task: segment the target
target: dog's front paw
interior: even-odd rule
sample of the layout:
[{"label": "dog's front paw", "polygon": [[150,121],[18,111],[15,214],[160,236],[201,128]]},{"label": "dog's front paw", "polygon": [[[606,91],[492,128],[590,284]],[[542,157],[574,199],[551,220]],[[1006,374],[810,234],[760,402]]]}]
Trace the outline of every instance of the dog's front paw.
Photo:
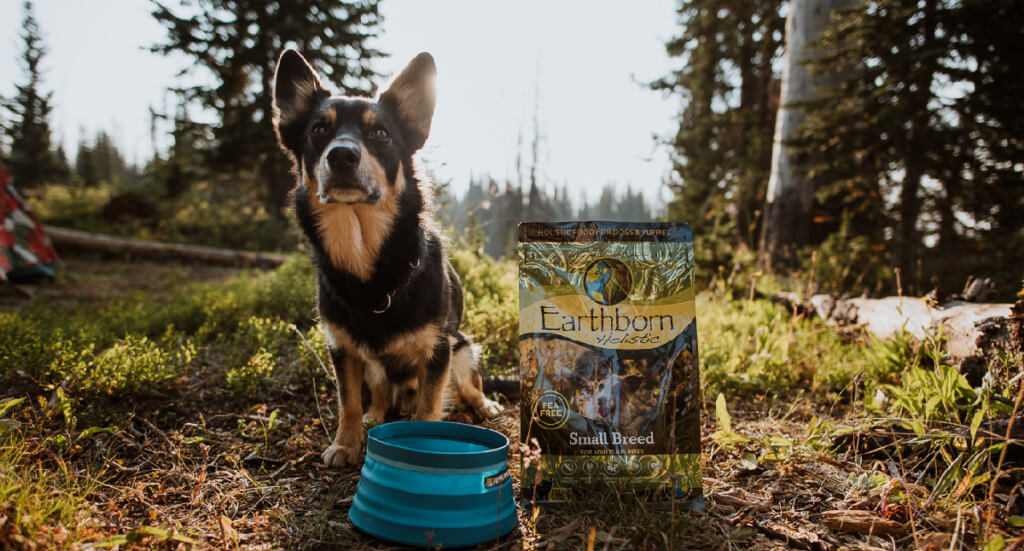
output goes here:
[{"label": "dog's front paw", "polygon": [[379,425],[384,423],[386,412],[375,412],[371,411],[363,414],[362,421],[363,427],[369,428],[375,426]]},{"label": "dog's front paw", "polygon": [[475,409],[479,415],[486,419],[492,419],[503,413],[504,409],[501,405],[494,401],[484,397],[479,405]]},{"label": "dog's front paw", "polygon": [[322,458],[325,465],[329,467],[343,467],[357,464],[361,455],[363,444],[362,431],[360,430],[357,437],[339,438],[322,452]]}]

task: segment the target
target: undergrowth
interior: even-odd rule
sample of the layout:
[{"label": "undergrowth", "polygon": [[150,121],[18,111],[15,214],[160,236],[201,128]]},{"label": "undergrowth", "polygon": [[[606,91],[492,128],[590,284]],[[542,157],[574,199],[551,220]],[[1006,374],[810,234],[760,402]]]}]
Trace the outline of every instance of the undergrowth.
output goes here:
[{"label": "undergrowth", "polygon": [[[61,386],[72,397],[130,398],[167,391],[192,366],[203,366],[222,377],[238,399],[245,400],[275,385],[297,380],[326,360],[326,346],[316,322],[314,276],[310,260],[297,255],[269,274],[249,273],[224,283],[196,285],[161,299],[134,294],[97,309],[54,309],[52,304],[37,303],[17,312],[0,312],[0,382],[29,381],[42,390]],[[481,366],[484,373],[509,373],[517,363],[516,305],[504,297],[515,296],[515,281],[509,265],[463,250],[453,251],[454,265],[465,283],[466,308],[463,329],[481,345]]]},{"label": "undergrowth", "polygon": [[[257,450],[244,459],[225,451],[223,458],[246,476],[246,460],[264,468],[264,454],[276,448],[317,458],[304,437],[329,438],[323,418],[289,429],[277,417],[290,415],[287,405],[314,395],[318,415],[330,411],[325,340],[316,320],[313,270],[307,258],[297,256],[270,273],[247,272],[227,282],[194,285],[162,297],[131,295],[99,308],[84,309],[40,301],[15,312],[0,313],[0,520],[0,542],[33,541],[40,548],[66,548],[68,541],[90,539],[90,524],[77,525],[111,474],[102,467],[118,460],[106,448],[130,435],[123,428],[139,417],[184,408],[197,390],[229,403],[240,429]],[[992,377],[973,387],[944,354],[942,333],[918,342],[905,333],[885,342],[839,332],[820,321],[803,318],[751,290],[779,284],[750,273],[719,280],[712,292],[698,294],[697,310],[703,390],[716,422],[703,451],[710,471],[725,453],[738,457],[739,469],[755,473],[769,465],[781,475],[819,458],[850,467],[847,487],[883,518],[897,505],[911,524],[930,515],[973,519],[973,547],[1000,549],[993,527],[1020,522],[1021,448],[1005,439],[1007,417],[1020,411],[1022,357],[1005,354],[993,371],[1018,375],[999,385]],[[518,362],[515,264],[490,259],[466,247],[456,247],[451,258],[464,283],[466,307],[464,328],[480,346],[484,373],[516,373]],[[707,530],[708,516],[679,522],[617,494],[602,497],[614,506],[579,505],[589,519],[582,525],[554,509],[524,523],[541,542],[579,546],[595,540],[656,548]],[[214,443],[203,417],[186,431],[163,443],[170,449]],[[186,543],[191,533],[140,526],[117,537]],[[715,542],[744,547],[758,531],[739,523],[734,533],[715,534]],[[799,423],[801,430],[784,433],[771,426],[754,433],[758,415]],[[617,525],[615,519],[636,517],[650,523],[652,530],[641,530],[635,521]],[[723,291],[718,284],[748,287]]]},{"label": "undergrowth", "polygon": [[141,184],[131,184],[103,182],[94,187],[49,185],[37,190],[29,200],[35,213],[47,224],[85,231],[136,238],[247,250],[294,250],[302,240],[296,225],[286,218],[272,215],[257,201],[238,189],[247,187],[250,180],[243,178],[205,179],[197,182],[178,196],[166,197],[163,190],[149,182]]},{"label": "undergrowth", "polygon": [[[325,402],[331,394],[326,342],[316,318],[313,267],[306,256],[295,256],[271,273],[246,272],[226,282],[186,285],[166,296],[129,295],[95,309],[41,300],[13,312],[0,312],[0,547],[10,544],[63,549],[72,542],[91,539],[92,529],[75,525],[104,476],[98,467],[116,460],[91,440],[99,432],[111,432],[115,440],[135,437],[124,428],[169,405],[178,412],[162,412],[165,423],[171,415],[189,417],[181,408],[203,408],[201,400],[216,400],[236,409],[253,410],[258,421],[272,428],[277,410],[266,419],[260,411],[268,403],[288,403],[303,395]],[[515,330],[516,306],[503,298],[515,295],[515,282],[509,266],[465,251],[454,251],[454,263],[466,284],[465,330],[481,345],[481,364],[483,373],[509,373],[516,360]],[[125,542],[186,541],[186,535],[141,525],[121,537]],[[82,465],[83,448],[95,457]],[[269,432],[265,426],[259,436],[266,442]],[[324,402],[320,414],[332,415]]]},{"label": "undergrowth", "polygon": [[729,395],[739,395],[765,393],[775,396],[790,397],[801,392],[819,396],[848,400],[853,379],[866,374],[879,378],[886,376],[871,359],[869,351],[856,342],[845,340],[831,328],[817,320],[808,320],[795,317],[783,307],[766,300],[715,300],[700,294],[697,300],[697,311],[702,377],[706,396],[724,392]]},{"label": "undergrowth", "polygon": [[[0,399],[0,544],[27,549],[62,549],[74,539],[87,538],[100,527],[90,520],[90,499],[104,477],[102,469],[73,464],[62,458],[64,451],[87,440],[97,430],[81,431],[72,437],[70,430],[45,429],[46,420],[31,414],[33,410],[25,406],[25,398]],[[44,406],[41,411],[60,417],[62,408]]]}]

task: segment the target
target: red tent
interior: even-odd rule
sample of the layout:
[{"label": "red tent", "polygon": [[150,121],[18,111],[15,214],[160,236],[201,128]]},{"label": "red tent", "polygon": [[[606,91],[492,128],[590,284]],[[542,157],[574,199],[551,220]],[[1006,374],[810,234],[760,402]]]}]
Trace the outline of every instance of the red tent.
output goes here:
[{"label": "red tent", "polygon": [[59,259],[56,252],[38,220],[27,203],[16,190],[7,171],[0,165],[0,282],[9,279],[16,281],[27,279],[41,275],[54,276],[53,264]]}]

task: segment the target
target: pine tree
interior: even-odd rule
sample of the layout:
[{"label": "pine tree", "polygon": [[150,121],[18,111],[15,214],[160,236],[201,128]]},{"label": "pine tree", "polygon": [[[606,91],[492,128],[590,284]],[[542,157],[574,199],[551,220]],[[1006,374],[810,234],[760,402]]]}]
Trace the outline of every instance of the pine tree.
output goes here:
[{"label": "pine tree", "polygon": [[[1024,18],[1015,2],[932,0],[878,0],[844,13],[823,37],[820,46],[829,53],[809,66],[818,73],[841,65],[855,67],[850,76],[825,92],[821,99],[807,104],[808,120],[794,145],[819,156],[820,162],[809,170],[829,184],[819,189],[819,197],[830,213],[849,212],[854,234],[871,236],[874,242],[886,245],[903,274],[904,291],[925,292],[922,264],[931,264],[929,272],[949,273],[953,264],[992,264],[992,259],[1019,257],[1024,240],[1021,234],[1024,188],[1024,141],[1020,140],[1024,111],[1018,99],[1024,91],[1024,67],[1018,54],[1024,43],[1019,30]],[[956,257],[960,243],[989,251],[970,260]],[[927,252],[925,237],[936,236],[943,249]],[[973,221],[973,228],[965,227],[958,217]]]},{"label": "pine tree", "polygon": [[143,170],[146,180],[162,191],[165,198],[171,199],[178,198],[191,188],[192,184],[209,176],[204,156],[205,144],[204,140],[205,134],[203,126],[192,119],[187,103],[182,102],[176,107],[173,118],[150,107],[152,141],[157,142],[156,134],[161,121],[170,121],[172,142],[166,154],[156,153]]},{"label": "pine tree", "polygon": [[[1018,286],[1024,257],[1024,111],[1024,58],[1019,53],[1024,50],[1024,12],[1016,0],[964,0],[945,13],[944,27],[951,37],[951,58],[973,61],[951,69],[952,77],[965,83],[972,91],[955,100],[950,107],[956,114],[956,137],[947,148],[950,157],[959,160],[943,183],[941,226],[937,251],[928,257],[945,259],[953,255],[964,255],[966,263],[983,265],[995,276],[1003,275],[1003,285]],[[969,266],[972,274],[978,266]],[[961,223],[958,213],[967,221]]]},{"label": "pine tree", "polygon": [[100,130],[91,141],[84,140],[80,141],[75,161],[75,170],[81,183],[85,187],[96,187],[102,184],[107,184],[123,187],[130,187],[137,183],[138,176],[134,168],[127,163],[111,137],[105,131]]},{"label": "pine tree", "polygon": [[272,0],[181,0],[179,9],[172,9],[162,2],[154,1],[153,16],[167,28],[167,42],[152,46],[152,51],[166,55],[181,52],[193,58],[196,64],[183,70],[183,74],[200,67],[212,75],[215,83],[176,89],[181,98],[216,112],[219,122],[206,128],[212,146],[207,159],[210,168],[225,172],[253,171],[262,183],[264,204],[271,214],[280,215],[288,192],[294,184],[287,161],[277,147],[271,124],[273,79],[277,57],[285,47],[296,47],[319,71],[335,92],[353,95],[369,95],[376,75],[371,62],[384,54],[368,45],[381,21],[376,0],[337,2],[329,0],[300,0],[284,3]]},{"label": "pine tree", "polygon": [[[903,291],[914,292],[914,277],[921,241],[916,229],[923,199],[921,189],[924,176],[937,173],[937,123],[929,107],[935,75],[940,71],[936,31],[935,0],[925,0],[926,17],[916,0],[884,0],[836,14],[834,22],[818,41],[820,55],[806,64],[813,74],[823,74],[839,66],[850,68],[839,81],[821,91],[821,96],[800,105],[807,116],[791,147],[806,156],[813,156],[817,162],[805,167],[807,177],[820,183],[815,191],[826,212],[846,214],[854,235],[868,236],[872,242],[892,241],[896,265],[902,270]],[[895,197],[894,205],[886,205],[883,197]]]},{"label": "pine tree", "polygon": [[17,185],[23,189],[31,189],[48,182],[66,180],[67,174],[52,148],[49,118],[52,111],[52,92],[42,92],[42,60],[46,53],[39,26],[34,17],[32,3],[27,0],[24,5],[23,31],[21,35],[24,45],[20,61],[28,81],[16,87],[17,93],[13,98],[2,100],[2,106],[9,114],[3,128],[10,141],[9,151],[3,160]]},{"label": "pine tree", "polygon": [[678,95],[683,102],[677,134],[665,142],[672,150],[673,173],[667,183],[675,197],[668,207],[668,218],[689,221],[697,234],[707,238],[725,240],[752,248],[757,245],[771,150],[771,136],[778,99],[777,76],[773,64],[781,57],[784,20],[780,14],[781,0],[723,3],[712,0],[682,0],[677,10],[682,31],[665,45],[669,55],[680,59],[682,68],[650,85],[654,89]]}]

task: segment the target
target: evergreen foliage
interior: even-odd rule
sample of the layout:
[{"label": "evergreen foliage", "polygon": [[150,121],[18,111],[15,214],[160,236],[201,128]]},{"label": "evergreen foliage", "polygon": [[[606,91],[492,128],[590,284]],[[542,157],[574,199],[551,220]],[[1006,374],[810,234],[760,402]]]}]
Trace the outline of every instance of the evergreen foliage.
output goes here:
[{"label": "evergreen foliage", "polygon": [[776,63],[783,51],[785,17],[780,12],[783,0],[764,0],[724,4],[711,0],[682,0],[677,9],[681,32],[665,45],[669,55],[680,60],[681,69],[651,84],[653,89],[677,95],[683,103],[677,133],[664,141],[672,150],[672,174],[667,183],[676,196],[668,205],[667,218],[689,221],[696,236],[713,240],[734,238],[743,246],[754,249],[757,245],[771,157],[772,140],[779,90]]},{"label": "evergreen foliage", "polygon": [[[1013,0],[870,0],[833,15],[833,23],[814,46],[821,56],[806,64],[815,75],[838,74],[816,99],[793,106],[806,111],[804,126],[787,145],[808,161],[805,175],[814,183],[816,196],[810,248],[800,254],[807,268],[814,250],[833,249],[856,237],[858,266],[845,283],[883,293],[895,292],[891,268],[901,268],[903,292],[926,293],[931,275],[939,276],[946,294],[957,290],[968,274],[992,275],[1005,295],[1019,283],[1024,247],[1024,109],[1024,59],[1017,53],[1024,50],[1024,13]],[[755,247],[770,167],[772,133],[778,102],[776,68],[783,53],[783,13],[795,5],[781,0],[722,4],[708,0],[682,0],[678,8],[680,33],[666,44],[669,54],[680,59],[682,68],[650,86],[682,100],[678,132],[665,142],[672,150],[673,171],[668,183],[675,195],[668,208],[668,218],[689,220],[702,243],[697,248],[705,265],[718,266],[735,258],[736,252]]]},{"label": "evergreen foliage", "polygon": [[8,113],[2,125],[4,133],[9,141],[9,149],[2,159],[12,176],[16,185],[22,189],[36,188],[45,183],[64,181],[68,179],[67,161],[62,149],[59,155],[53,151],[49,119],[52,111],[52,92],[42,91],[42,61],[47,52],[42,40],[42,33],[33,13],[32,2],[26,1],[24,7],[23,31],[21,35],[24,47],[19,60],[26,77],[26,82],[15,86],[17,91],[13,98],[3,98],[0,104]]},{"label": "evergreen foliage", "polygon": [[570,201],[567,185],[556,187],[549,193],[532,186],[533,193],[524,195],[522,188],[511,182],[505,182],[503,187],[489,175],[481,178],[471,176],[468,188],[461,198],[449,196],[444,197],[439,210],[442,220],[454,230],[471,250],[487,254],[494,258],[515,258],[517,246],[516,226],[520,222],[530,220],[596,220],[644,222],[654,220],[654,214],[645,202],[641,193],[630,186],[622,187],[613,183],[606,183],[597,202],[591,205],[583,195],[577,207]]},{"label": "evergreen foliage", "polygon": [[282,216],[286,197],[294,182],[288,171],[289,164],[277,147],[271,124],[273,79],[277,57],[285,47],[296,47],[323,75],[324,80],[338,93],[368,95],[376,75],[371,62],[384,54],[370,46],[381,20],[376,0],[337,2],[325,0],[300,0],[284,3],[273,0],[183,0],[176,9],[164,2],[154,1],[153,17],[167,28],[167,41],[152,47],[151,51],[162,54],[183,53],[194,59],[195,65],[183,69],[182,75],[201,68],[204,83],[174,89],[185,102],[198,105],[215,113],[217,123],[202,126],[211,147],[205,152],[207,166],[220,171],[236,173],[251,171],[261,182],[263,204],[271,215]]},{"label": "evergreen foliage", "polygon": [[211,146],[206,139],[203,125],[191,119],[187,103],[181,102],[172,117],[152,112],[154,129],[157,121],[170,119],[172,144],[165,156],[157,153],[146,168],[147,175],[167,199],[178,199],[197,182],[209,176],[211,171],[205,166],[204,153]]},{"label": "evergreen foliage", "polygon": [[876,0],[841,14],[820,41],[824,55],[809,66],[820,73],[840,65],[855,67],[849,78],[824,91],[820,100],[807,103],[808,118],[794,146],[814,154],[821,162],[810,169],[819,183],[818,195],[826,212],[837,220],[843,211],[850,214],[853,231],[887,247],[893,264],[903,271],[904,290],[921,293],[928,291],[922,280],[928,272],[952,276],[955,285],[981,266],[1016,283],[1024,247],[1024,146],[1019,129],[1024,128],[1024,108],[1018,100],[1024,90],[1024,64],[1019,56],[1024,40],[1020,32],[1024,16],[1008,2],[933,0]]},{"label": "evergreen foliage", "polygon": [[134,168],[128,164],[112,139],[105,131],[99,131],[92,141],[81,140],[79,144],[74,166],[79,185],[91,188],[99,187],[103,183],[109,184],[115,187],[130,187],[138,182],[138,176]]}]

